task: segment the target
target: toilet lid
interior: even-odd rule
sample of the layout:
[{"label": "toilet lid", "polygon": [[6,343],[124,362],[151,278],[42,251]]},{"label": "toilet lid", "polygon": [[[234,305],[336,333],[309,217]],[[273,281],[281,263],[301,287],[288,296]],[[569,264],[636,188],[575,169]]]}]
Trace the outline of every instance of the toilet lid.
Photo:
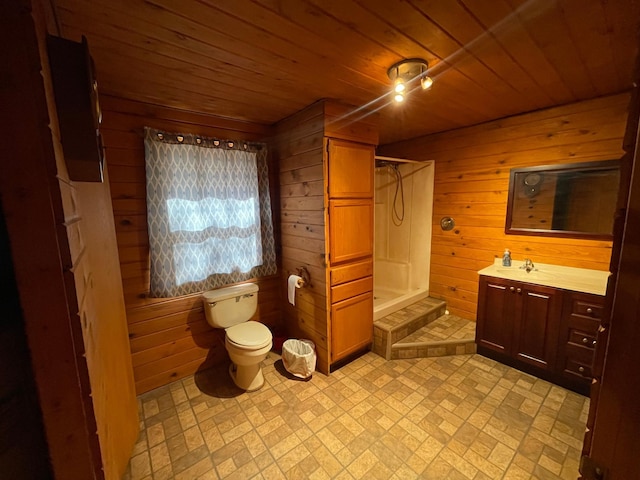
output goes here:
[{"label": "toilet lid", "polygon": [[272,340],[272,335],[269,329],[262,323],[254,321],[250,321],[241,323],[226,329],[226,336],[228,340],[237,345],[251,347],[259,347],[264,345]]}]

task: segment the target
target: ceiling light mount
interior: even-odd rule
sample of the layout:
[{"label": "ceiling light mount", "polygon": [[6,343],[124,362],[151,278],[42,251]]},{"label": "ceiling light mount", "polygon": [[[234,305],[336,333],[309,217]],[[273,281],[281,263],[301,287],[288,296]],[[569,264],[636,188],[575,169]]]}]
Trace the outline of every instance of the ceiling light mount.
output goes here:
[{"label": "ceiling light mount", "polygon": [[427,74],[428,64],[426,60],[419,58],[402,59],[390,67],[387,72],[389,78],[393,83],[393,90],[394,100],[399,103],[403,101],[408,91],[407,87],[409,83],[419,79],[422,89],[428,89],[432,85],[433,81]]}]

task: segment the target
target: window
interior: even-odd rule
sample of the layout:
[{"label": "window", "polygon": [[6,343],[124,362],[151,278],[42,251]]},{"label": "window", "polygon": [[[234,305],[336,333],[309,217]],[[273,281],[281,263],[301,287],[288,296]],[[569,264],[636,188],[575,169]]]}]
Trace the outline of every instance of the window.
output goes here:
[{"label": "window", "polygon": [[147,209],[151,264],[151,297],[169,297],[183,295],[276,273],[275,253],[268,180],[266,145],[252,144],[187,135],[170,134],[147,128],[145,132],[145,146],[147,193]]}]

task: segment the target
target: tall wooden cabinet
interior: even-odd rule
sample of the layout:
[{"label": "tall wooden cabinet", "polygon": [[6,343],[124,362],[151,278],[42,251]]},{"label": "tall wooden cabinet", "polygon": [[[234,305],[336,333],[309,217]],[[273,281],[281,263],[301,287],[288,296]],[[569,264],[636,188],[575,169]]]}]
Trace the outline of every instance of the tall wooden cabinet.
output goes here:
[{"label": "tall wooden cabinet", "polygon": [[277,124],[273,152],[279,165],[283,290],[289,275],[304,267],[310,273],[310,283],[296,291],[295,306],[287,303],[284,309],[288,337],[311,339],[316,345],[318,371],[329,373],[331,365],[368,346],[373,337],[373,267],[374,153],[378,138],[374,116],[352,121],[349,117],[349,108],[330,101],[322,101]]},{"label": "tall wooden cabinet", "polygon": [[[336,139],[327,139],[328,214],[327,218],[329,262],[328,272],[330,315],[331,343],[331,363],[342,359],[371,343],[373,336],[373,225],[374,191],[373,181],[374,165],[374,146]],[[330,272],[339,268],[344,273],[339,279]],[[363,265],[370,264],[368,268],[349,268]]]}]

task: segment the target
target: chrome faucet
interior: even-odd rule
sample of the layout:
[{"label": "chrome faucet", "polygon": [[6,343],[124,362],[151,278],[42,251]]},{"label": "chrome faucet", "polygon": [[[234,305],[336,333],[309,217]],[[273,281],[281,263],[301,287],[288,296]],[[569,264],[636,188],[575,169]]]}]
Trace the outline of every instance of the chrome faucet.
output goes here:
[{"label": "chrome faucet", "polygon": [[521,269],[525,269],[527,273],[534,269],[534,265],[531,259],[525,258],[524,260],[524,264],[519,268]]}]

